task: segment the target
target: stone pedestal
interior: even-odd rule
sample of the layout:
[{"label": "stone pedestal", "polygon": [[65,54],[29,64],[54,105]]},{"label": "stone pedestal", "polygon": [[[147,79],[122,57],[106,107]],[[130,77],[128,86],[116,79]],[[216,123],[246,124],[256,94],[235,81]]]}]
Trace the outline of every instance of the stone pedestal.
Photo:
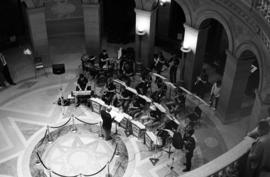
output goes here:
[{"label": "stone pedestal", "polygon": [[224,123],[228,123],[235,120],[235,119],[239,119],[239,118],[241,111],[241,106],[244,93],[249,75],[250,69],[251,64],[253,60],[243,59],[238,59],[233,56],[232,56],[230,52],[227,52],[226,66],[225,69],[222,82],[221,92],[220,99],[219,101],[217,110],[221,118]]},{"label": "stone pedestal", "polygon": [[[156,19],[156,9],[152,10],[153,11],[148,11],[137,9],[135,9],[136,15],[136,27],[135,31],[137,34],[138,19],[142,17],[143,17],[143,23],[145,23],[145,35],[142,36],[136,35],[136,62],[139,63],[141,62],[142,63],[144,67],[151,67],[153,63],[154,46],[155,40]],[[141,52],[140,54],[138,53]]]},{"label": "stone pedestal", "polygon": [[49,56],[48,43],[47,31],[45,13],[45,8],[36,8],[32,9],[26,9],[28,23],[30,35],[31,42],[33,49],[33,55],[42,57],[42,59],[43,63],[47,66],[52,64],[52,63]]},{"label": "stone pedestal", "polygon": [[84,30],[85,42],[86,50],[89,55],[97,55],[100,53],[101,41],[101,23],[100,4],[82,4],[83,11],[84,25]]}]

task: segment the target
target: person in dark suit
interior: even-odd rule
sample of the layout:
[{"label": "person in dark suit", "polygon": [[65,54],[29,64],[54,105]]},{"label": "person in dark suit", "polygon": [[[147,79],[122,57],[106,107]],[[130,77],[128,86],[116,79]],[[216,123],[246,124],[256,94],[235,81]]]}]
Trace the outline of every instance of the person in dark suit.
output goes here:
[{"label": "person in dark suit", "polygon": [[183,137],[184,143],[185,154],[186,162],[183,164],[187,167],[181,171],[186,172],[191,170],[192,159],[194,150],[196,145],[195,142],[194,138],[192,136],[194,132],[194,130],[192,130],[188,131],[185,135],[184,133],[184,139]]},{"label": "person in dark suit", "polygon": [[252,146],[248,155],[247,164],[247,172],[246,176],[249,177],[269,177],[270,175],[270,126],[268,120],[260,120],[255,134],[252,137],[256,138],[256,140],[252,145]]},{"label": "person in dark suit", "polygon": [[170,68],[170,82],[175,83],[176,83],[176,77],[178,66],[180,62],[179,59],[180,58],[177,54],[176,56],[174,56],[171,60],[173,63]]},{"label": "person in dark suit", "polygon": [[[11,77],[7,63],[3,54],[1,52],[0,55],[0,71],[3,75],[6,81],[11,85],[16,85],[16,84]],[[1,82],[2,85],[5,86],[4,82]]]},{"label": "person in dark suit", "polygon": [[104,106],[100,112],[102,120],[103,120],[102,127],[104,134],[103,133],[105,140],[109,140],[112,139],[111,134],[111,130],[113,119],[109,113],[110,110],[105,107]]}]

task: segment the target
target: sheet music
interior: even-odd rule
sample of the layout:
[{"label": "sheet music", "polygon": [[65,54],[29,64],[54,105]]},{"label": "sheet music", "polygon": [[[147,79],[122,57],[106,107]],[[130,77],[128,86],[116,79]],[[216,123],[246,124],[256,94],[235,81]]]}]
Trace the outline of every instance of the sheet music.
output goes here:
[{"label": "sheet music", "polygon": [[136,89],[130,87],[126,87],[126,89],[135,94],[138,95],[137,91],[136,90]]},{"label": "sheet music", "polygon": [[140,97],[143,98],[146,102],[151,103],[152,101],[150,98],[144,95],[141,95],[139,94]]},{"label": "sheet music", "polygon": [[165,113],[166,111],[166,109],[160,104],[155,102],[153,103],[161,112]]}]

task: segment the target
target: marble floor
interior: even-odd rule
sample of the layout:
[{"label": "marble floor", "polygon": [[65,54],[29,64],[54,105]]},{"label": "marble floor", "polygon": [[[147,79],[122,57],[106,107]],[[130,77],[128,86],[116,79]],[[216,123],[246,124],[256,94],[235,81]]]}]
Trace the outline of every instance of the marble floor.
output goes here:
[{"label": "marble floor", "polygon": [[[0,177],[27,177],[32,175],[24,167],[25,164],[24,159],[35,144],[39,138],[43,136],[47,125],[54,125],[65,120],[68,115],[75,112],[76,116],[84,116],[98,119],[99,115],[88,110],[87,107],[81,106],[75,110],[60,107],[55,103],[60,93],[60,87],[64,90],[64,97],[74,89],[74,83],[80,70],[80,57],[84,51],[81,37],[72,37],[68,40],[50,39],[50,54],[54,63],[65,63],[68,72],[61,76],[51,74],[51,68],[47,69],[49,76],[39,75],[38,79],[34,79],[34,72],[30,58],[23,55],[22,51],[26,46],[18,48],[10,49],[4,52],[12,75],[17,84],[16,86],[10,86],[0,89]],[[202,107],[205,113],[200,125],[195,132],[195,136],[197,145],[193,162],[193,169],[212,160],[228,150],[242,140],[246,133],[246,126],[250,117],[245,117],[234,123],[224,125],[216,116],[215,112],[208,107]],[[151,177],[159,177],[166,176],[170,171],[168,166],[172,161],[165,152],[161,151],[157,153],[148,150],[142,140],[132,136],[126,137],[120,128],[120,136],[126,144],[128,159],[126,171],[119,172],[116,176],[131,176],[138,177],[142,176]],[[184,155],[181,151],[175,153],[174,170],[178,175],[182,174]],[[102,47],[108,49],[109,55],[115,55],[119,45],[104,43]],[[150,162],[149,157],[158,156],[160,160],[155,166]],[[190,98],[190,104],[201,104]],[[65,40],[65,45],[60,45]],[[63,111],[66,113],[64,117]]]}]

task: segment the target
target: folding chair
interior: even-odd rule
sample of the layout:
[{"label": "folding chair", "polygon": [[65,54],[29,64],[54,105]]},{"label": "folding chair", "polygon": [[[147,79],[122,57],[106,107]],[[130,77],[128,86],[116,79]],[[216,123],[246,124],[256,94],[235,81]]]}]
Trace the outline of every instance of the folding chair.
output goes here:
[{"label": "folding chair", "polygon": [[48,76],[44,65],[42,61],[42,58],[40,57],[36,57],[34,58],[35,72],[35,80],[37,77],[37,75],[40,70],[44,70],[43,71],[47,78],[47,76]]}]

